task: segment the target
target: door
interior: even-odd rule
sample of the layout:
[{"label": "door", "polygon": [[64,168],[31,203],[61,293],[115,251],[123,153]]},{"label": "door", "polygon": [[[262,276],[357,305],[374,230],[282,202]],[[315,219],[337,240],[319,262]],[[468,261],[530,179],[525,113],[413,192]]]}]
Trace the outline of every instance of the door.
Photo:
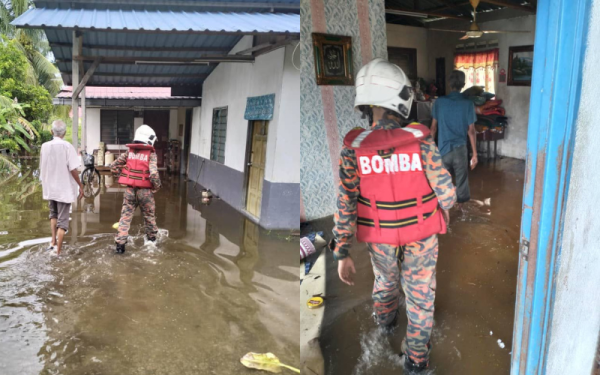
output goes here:
[{"label": "door", "polygon": [[[544,375],[549,358],[548,354],[557,278],[559,268],[565,203],[568,197],[571,160],[573,156],[575,125],[581,89],[582,70],[591,1],[585,0],[539,0],[537,8],[532,85],[527,141],[527,158],[521,224],[521,234],[514,329],[513,335],[511,375]],[[565,370],[565,373],[582,373]]]},{"label": "door", "polygon": [[446,73],[445,58],[436,58],[436,86],[438,87],[438,91],[437,92],[438,96],[445,96],[446,80]]},{"label": "door", "polygon": [[268,121],[252,121],[250,125],[250,132],[251,136],[250,143],[250,154],[247,159],[248,161],[248,174],[246,192],[247,190],[246,203],[246,210],[252,215],[258,218],[260,217],[260,213],[262,197],[262,191],[266,161],[266,152],[268,129]]},{"label": "door", "polygon": [[165,166],[165,158],[168,149],[169,131],[170,110],[144,110],[144,124],[148,125],[155,131],[157,138],[154,145],[156,151],[158,162],[158,167],[161,168]]}]

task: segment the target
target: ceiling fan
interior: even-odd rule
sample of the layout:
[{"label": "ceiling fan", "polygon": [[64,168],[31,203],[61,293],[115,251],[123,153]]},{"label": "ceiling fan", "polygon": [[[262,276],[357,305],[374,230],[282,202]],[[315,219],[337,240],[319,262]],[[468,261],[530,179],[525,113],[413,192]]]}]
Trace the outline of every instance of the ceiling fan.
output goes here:
[{"label": "ceiling fan", "polygon": [[473,21],[469,29],[470,30],[460,30],[444,29],[430,28],[430,30],[440,31],[453,32],[465,33],[466,34],[459,40],[463,40],[471,38],[479,38],[485,34],[498,33],[529,33],[529,31],[502,31],[480,30],[480,29],[476,22],[476,10],[481,0],[470,0],[470,3],[473,8]]}]

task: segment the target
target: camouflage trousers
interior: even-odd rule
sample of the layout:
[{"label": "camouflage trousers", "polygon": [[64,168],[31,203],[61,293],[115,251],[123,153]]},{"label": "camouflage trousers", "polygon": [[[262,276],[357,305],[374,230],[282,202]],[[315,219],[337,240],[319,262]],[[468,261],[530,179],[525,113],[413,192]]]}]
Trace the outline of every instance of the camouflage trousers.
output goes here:
[{"label": "camouflage trousers", "polygon": [[428,360],[431,346],[430,340],[433,326],[434,304],[436,285],[436,266],[438,255],[438,239],[436,235],[405,245],[404,248],[383,244],[367,243],[369,250],[375,278],[373,291],[374,311],[378,324],[384,325],[392,323],[398,311],[400,296],[401,298],[400,286],[402,287],[406,300],[406,312],[408,320],[408,324],[405,342],[405,353],[417,364]]},{"label": "camouflage trousers", "polygon": [[155,237],[158,230],[156,223],[155,212],[155,203],[154,196],[151,189],[143,189],[128,187],[124,194],[122,210],[116,240],[116,244],[125,244],[128,238],[128,234],[135,209],[139,206],[143,216],[146,236]]}]

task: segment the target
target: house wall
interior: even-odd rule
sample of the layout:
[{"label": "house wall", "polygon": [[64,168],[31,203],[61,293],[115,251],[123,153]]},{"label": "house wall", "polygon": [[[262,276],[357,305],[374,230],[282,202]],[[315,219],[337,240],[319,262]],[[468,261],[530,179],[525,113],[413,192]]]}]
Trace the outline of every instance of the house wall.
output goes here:
[{"label": "house wall", "polygon": [[343,137],[351,129],[358,126],[364,127],[368,125],[353,108],[355,91],[353,86],[317,86],[315,76],[314,58],[311,33],[317,32],[352,36],[353,72],[354,77],[362,65],[377,57],[387,58],[387,48],[384,0],[367,0],[363,1],[347,0],[301,0],[301,78],[300,82],[301,92],[300,130],[302,142],[300,146],[301,166],[301,220],[311,220],[333,214],[336,208],[335,200],[338,181],[338,163]]},{"label": "house wall", "polygon": [[[299,89],[299,72],[290,68],[293,49],[286,47],[258,56],[254,64],[230,63],[221,63],[204,82],[202,111],[194,110],[189,177],[210,189],[217,195],[235,208],[241,211],[245,209],[244,200],[247,142],[249,123],[244,117],[248,97],[275,94],[275,101],[273,119],[269,122],[264,183],[260,224],[267,228],[298,228],[299,188],[299,164],[298,152],[300,142],[297,122],[294,118],[299,116],[299,95],[295,94]],[[222,107],[228,107],[225,155],[224,165],[210,160],[210,155],[213,109]],[[252,47],[252,36],[245,36],[230,53]]]},{"label": "house wall", "polygon": [[600,355],[597,357],[600,321],[600,215],[597,208],[600,204],[600,197],[594,188],[600,184],[600,175],[590,168],[590,162],[597,160],[597,151],[600,147],[600,135],[597,130],[597,120],[600,115],[600,108],[597,104],[597,99],[600,95],[600,87],[596,84],[598,62],[600,58],[600,1],[594,1],[591,6],[588,36],[584,62],[579,112],[577,117],[575,143],[563,231],[561,251],[556,282],[556,292],[549,336],[550,343],[547,354],[546,375],[579,374],[598,374]]},{"label": "house wall", "polygon": [[413,27],[391,24],[386,24],[387,36],[387,46],[392,47],[413,48],[417,50],[417,72],[418,76],[427,79],[435,78],[435,59],[434,61],[433,78],[430,74],[428,54],[428,40],[429,34],[427,29],[419,27]]},{"label": "house wall", "polygon": [[87,139],[86,146],[87,144],[87,152],[91,154],[94,149],[97,149],[101,140],[100,125],[100,108],[86,108],[86,121],[87,131],[86,135]]}]

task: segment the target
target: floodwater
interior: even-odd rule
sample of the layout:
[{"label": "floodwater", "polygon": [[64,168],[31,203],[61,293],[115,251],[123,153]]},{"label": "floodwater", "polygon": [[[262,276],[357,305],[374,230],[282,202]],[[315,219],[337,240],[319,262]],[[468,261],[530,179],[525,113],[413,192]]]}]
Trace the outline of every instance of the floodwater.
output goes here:
[{"label": "floodwater", "polygon": [[[490,207],[469,204],[465,218],[456,209],[451,212],[451,232],[440,237],[440,248],[437,269],[437,285],[434,328],[432,340],[433,346],[429,374],[442,375],[470,374],[503,375],[509,374],[518,262],[518,246],[524,170],[524,162],[512,159],[503,159],[491,164],[480,164],[470,175],[471,197],[478,200],[491,199]],[[327,254],[327,279],[326,294],[328,303],[326,307],[321,340],[327,375],[371,374],[386,375],[402,374],[402,363],[398,356],[402,339],[406,331],[406,315],[400,314],[399,327],[392,338],[383,337],[379,334],[371,316],[372,308],[371,292],[373,281],[373,274],[366,246],[356,244],[351,251],[356,267],[355,286],[351,287],[339,281],[336,262]],[[332,223],[320,223],[329,235]]]},{"label": "floodwater", "polygon": [[211,205],[200,205],[199,188],[176,177],[163,176],[164,188],[156,196],[157,225],[161,228],[157,246],[144,245],[141,215],[138,210],[132,224],[132,238],[125,255],[114,255],[114,223],[118,221],[122,202],[122,191],[116,186],[102,187],[97,196],[84,199],[73,207],[71,226],[60,258],[53,256],[46,250],[49,239],[48,211],[33,167],[25,165],[22,172],[0,186],[0,374],[255,374],[256,370],[245,369],[238,360],[248,352],[273,352],[283,363],[299,367],[299,309],[297,238],[281,232],[266,233],[222,201],[214,199]]}]

